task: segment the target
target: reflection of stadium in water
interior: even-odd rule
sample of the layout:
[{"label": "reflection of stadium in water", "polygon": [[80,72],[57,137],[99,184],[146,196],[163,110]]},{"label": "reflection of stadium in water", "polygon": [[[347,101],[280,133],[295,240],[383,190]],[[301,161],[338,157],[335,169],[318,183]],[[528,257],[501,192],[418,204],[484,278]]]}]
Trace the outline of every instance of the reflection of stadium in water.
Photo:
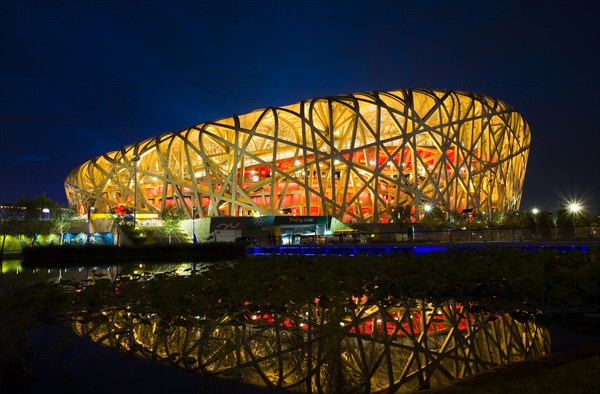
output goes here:
[{"label": "reflection of stadium in water", "polygon": [[265,387],[315,393],[346,392],[405,392],[442,386],[454,380],[490,369],[495,366],[547,355],[550,351],[550,338],[547,330],[530,320],[518,321],[509,314],[493,314],[472,309],[451,301],[434,304],[414,300],[386,305],[358,299],[338,303],[326,298],[309,305],[294,305],[284,312],[266,311],[249,303],[245,312],[214,319],[197,316],[180,316],[168,321],[153,313],[139,313],[131,309],[107,309],[95,315],[81,313],[74,316],[72,327],[78,334],[104,345],[131,352],[141,357],[176,365],[186,369]]}]

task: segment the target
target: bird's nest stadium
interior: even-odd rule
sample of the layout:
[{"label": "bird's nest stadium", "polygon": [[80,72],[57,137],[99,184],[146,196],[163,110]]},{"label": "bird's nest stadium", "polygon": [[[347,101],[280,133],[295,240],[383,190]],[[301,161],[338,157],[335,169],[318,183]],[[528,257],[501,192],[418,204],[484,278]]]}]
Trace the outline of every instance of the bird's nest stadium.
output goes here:
[{"label": "bird's nest stadium", "polygon": [[95,212],[104,212],[123,204],[140,213],[160,213],[172,205],[181,208],[188,217],[297,215],[334,217],[343,222],[368,223],[386,223],[400,207],[418,220],[425,207],[438,207],[445,212],[472,210],[483,213],[519,208],[530,143],[529,126],[515,109],[499,100],[473,93],[444,90],[405,89],[386,92],[378,91],[304,100],[292,105],[268,108],[207,122],[139,142],[90,160],[71,171],[64,184],[69,203],[84,209],[93,205]]}]

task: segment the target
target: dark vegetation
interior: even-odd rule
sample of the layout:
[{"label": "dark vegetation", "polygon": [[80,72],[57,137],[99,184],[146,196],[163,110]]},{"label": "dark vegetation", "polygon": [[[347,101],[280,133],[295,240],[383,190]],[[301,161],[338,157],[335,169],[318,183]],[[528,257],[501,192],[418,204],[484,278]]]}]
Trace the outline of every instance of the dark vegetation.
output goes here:
[{"label": "dark vegetation", "polygon": [[[484,248],[469,250],[453,250],[422,255],[410,254],[376,257],[332,257],[284,256],[248,258],[230,262],[211,263],[208,269],[200,272],[190,267],[191,276],[178,276],[175,271],[160,273],[125,271],[114,281],[92,273],[86,282],[61,281],[55,284],[12,285],[5,280],[1,281],[0,316],[0,345],[3,350],[0,360],[0,385],[15,368],[22,370],[28,368],[17,355],[22,347],[14,333],[24,331],[31,322],[60,323],[74,313],[89,312],[90,316],[104,309],[129,307],[141,314],[148,312],[159,314],[162,320],[176,322],[179,316],[204,316],[208,318],[233,317],[243,319],[243,315],[253,308],[279,313],[292,310],[298,305],[317,302],[322,307],[335,304],[341,306],[351,301],[352,296],[366,295],[372,302],[393,302],[410,298],[422,298],[434,301],[453,299],[491,311],[510,311],[527,315],[534,313],[545,323],[584,321],[586,316],[600,313],[600,250],[595,248],[588,253],[575,251],[537,250]],[[598,325],[587,322],[576,326],[596,330]]]},{"label": "dark vegetation", "polygon": [[118,297],[112,292],[106,292],[111,302],[127,302],[127,293],[154,306],[171,310],[176,305],[181,309],[174,313],[211,314],[218,308],[225,308],[232,313],[246,301],[278,307],[312,301],[322,295],[342,300],[355,296],[365,295],[374,301],[413,298],[422,298],[440,301],[452,298],[467,302],[476,302],[493,309],[515,308],[527,310],[548,309],[555,311],[597,311],[600,304],[600,252],[596,249],[590,253],[572,252],[564,254],[554,251],[541,250],[536,252],[514,249],[500,249],[491,248],[476,250],[454,250],[423,255],[409,254],[397,256],[351,258],[347,257],[285,257],[281,256],[249,259],[233,264],[214,264],[204,274],[183,278],[166,273],[147,281],[140,281],[136,275],[119,284],[106,281],[102,285],[109,288],[119,285],[120,291]]},{"label": "dark vegetation", "polygon": [[589,253],[540,250],[533,252],[527,250],[486,248],[473,250],[453,250],[422,255],[410,254],[376,257],[315,257],[293,256],[256,257],[230,262],[212,263],[209,269],[200,274],[190,268],[192,275],[185,277],[177,276],[174,271],[156,274],[144,273],[123,273],[119,280],[113,281],[92,275],[87,283],[62,282],[58,284],[26,289],[13,300],[12,310],[39,306],[39,313],[50,313],[54,305],[58,314],[73,307],[74,302],[84,309],[94,309],[114,305],[134,305],[143,309],[149,308],[164,316],[185,314],[214,316],[241,311],[248,302],[265,307],[284,308],[325,297],[345,302],[353,296],[365,295],[375,302],[419,298],[441,301],[453,298],[463,302],[473,302],[491,310],[518,310],[531,311],[542,310],[551,314],[564,313],[597,313],[600,309],[600,250],[592,249]]}]

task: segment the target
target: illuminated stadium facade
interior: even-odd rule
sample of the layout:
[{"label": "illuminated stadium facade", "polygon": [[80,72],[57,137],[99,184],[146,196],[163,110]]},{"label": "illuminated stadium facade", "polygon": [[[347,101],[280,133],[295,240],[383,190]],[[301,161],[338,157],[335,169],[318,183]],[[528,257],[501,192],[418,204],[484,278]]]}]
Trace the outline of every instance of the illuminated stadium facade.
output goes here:
[{"label": "illuminated stadium facade", "polygon": [[501,101],[477,94],[458,91],[408,89],[386,92],[369,92],[306,100],[288,106],[268,108],[204,123],[176,132],[170,132],[95,158],[74,169],[67,177],[65,187],[69,202],[83,211],[94,205],[96,212],[106,212],[118,205],[135,206],[138,213],[159,213],[171,205],[181,207],[188,217],[240,216],[257,215],[266,216],[289,215],[334,217],[344,222],[371,223],[387,222],[401,206],[417,220],[422,216],[424,207],[439,207],[445,212],[461,212],[467,208],[482,213],[519,208],[530,143],[530,129],[520,114]]}]

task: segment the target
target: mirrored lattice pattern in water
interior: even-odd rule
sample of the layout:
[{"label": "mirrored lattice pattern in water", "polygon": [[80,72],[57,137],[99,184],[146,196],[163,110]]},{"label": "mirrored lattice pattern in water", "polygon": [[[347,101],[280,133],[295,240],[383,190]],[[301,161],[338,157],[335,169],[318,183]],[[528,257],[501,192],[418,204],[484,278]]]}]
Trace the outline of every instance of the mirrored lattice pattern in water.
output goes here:
[{"label": "mirrored lattice pattern in water", "polygon": [[253,306],[245,312],[216,319],[199,317],[175,317],[168,321],[153,313],[140,314],[131,309],[107,310],[92,314],[83,312],[73,316],[72,327],[77,334],[101,344],[133,353],[139,357],[174,365],[204,374],[249,383],[257,386],[311,393],[353,393],[406,392],[443,386],[455,380],[501,365],[550,354],[550,339],[547,330],[531,320],[515,319],[509,314],[495,314],[475,310],[450,301],[435,305],[415,300],[390,305],[355,302],[340,306],[326,305],[322,302],[298,307],[291,313],[268,312]]}]

